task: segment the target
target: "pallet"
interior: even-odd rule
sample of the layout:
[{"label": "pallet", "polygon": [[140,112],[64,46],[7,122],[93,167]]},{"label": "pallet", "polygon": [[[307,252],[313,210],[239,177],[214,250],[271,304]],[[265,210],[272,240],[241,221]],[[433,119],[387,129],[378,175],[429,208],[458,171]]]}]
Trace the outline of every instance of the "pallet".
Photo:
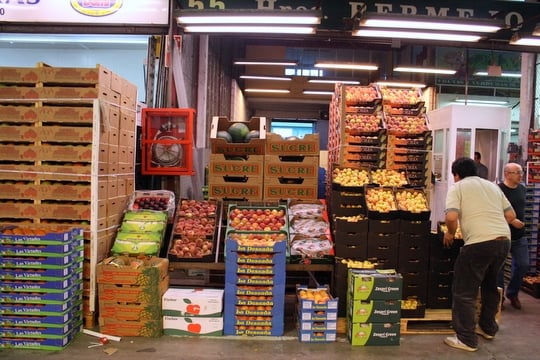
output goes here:
[{"label": "pallet", "polygon": [[421,318],[402,318],[400,321],[400,330],[401,334],[452,334],[454,332],[451,326],[451,309],[426,309],[425,317]]}]

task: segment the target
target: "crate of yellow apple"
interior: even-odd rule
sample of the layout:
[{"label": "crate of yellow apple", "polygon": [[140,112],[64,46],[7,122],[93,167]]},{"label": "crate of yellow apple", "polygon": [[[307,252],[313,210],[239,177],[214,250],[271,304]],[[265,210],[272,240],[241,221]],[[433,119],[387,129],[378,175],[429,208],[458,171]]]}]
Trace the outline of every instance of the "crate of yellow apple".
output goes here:
[{"label": "crate of yellow apple", "polygon": [[365,192],[365,200],[369,219],[383,220],[398,219],[399,213],[393,189],[389,187],[385,187],[367,186]]},{"label": "crate of yellow apple", "polygon": [[430,216],[430,211],[427,199],[422,189],[400,189],[395,192],[395,197],[397,202],[398,208],[401,212],[401,218],[405,220],[429,220]]}]

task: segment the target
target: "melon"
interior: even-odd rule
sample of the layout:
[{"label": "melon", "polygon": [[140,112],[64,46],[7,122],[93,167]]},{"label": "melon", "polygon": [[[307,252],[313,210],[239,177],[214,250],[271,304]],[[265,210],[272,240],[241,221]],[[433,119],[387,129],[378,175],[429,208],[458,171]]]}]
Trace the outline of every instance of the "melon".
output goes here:
[{"label": "melon", "polygon": [[245,142],[249,142],[252,139],[259,139],[260,137],[260,132],[257,130],[252,130],[246,135],[245,140]]},{"label": "melon", "polygon": [[218,131],[216,135],[216,138],[220,138],[226,140],[228,142],[232,142],[233,140],[231,135],[226,131]]},{"label": "melon", "polygon": [[227,132],[231,135],[232,139],[232,142],[238,143],[240,142],[244,142],[245,137],[247,136],[250,130],[246,124],[238,122],[233,124],[228,128]]}]

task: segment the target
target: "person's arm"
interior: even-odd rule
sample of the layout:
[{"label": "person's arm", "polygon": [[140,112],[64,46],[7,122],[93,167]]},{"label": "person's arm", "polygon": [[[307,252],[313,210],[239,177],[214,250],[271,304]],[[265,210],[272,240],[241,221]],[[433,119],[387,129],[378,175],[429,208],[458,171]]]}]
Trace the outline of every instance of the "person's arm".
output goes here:
[{"label": "person's arm", "polygon": [[517,229],[522,229],[525,225],[521,220],[517,219],[516,214],[513,208],[509,208],[504,211],[504,215],[506,220],[508,224]]},{"label": "person's arm", "polygon": [[444,234],[443,243],[446,247],[450,247],[453,244],[458,225],[458,212],[453,210],[448,210],[445,215],[445,222],[447,229],[447,230]]}]

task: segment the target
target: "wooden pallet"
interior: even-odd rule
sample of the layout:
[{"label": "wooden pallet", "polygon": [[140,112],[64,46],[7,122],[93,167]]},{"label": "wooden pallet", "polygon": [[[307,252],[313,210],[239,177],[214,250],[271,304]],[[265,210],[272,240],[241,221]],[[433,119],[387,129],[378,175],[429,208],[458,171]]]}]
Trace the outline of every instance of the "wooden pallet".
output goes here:
[{"label": "wooden pallet", "polygon": [[454,333],[451,326],[451,309],[426,309],[425,317],[421,318],[402,318],[400,321],[400,330],[401,334],[450,334]]}]

